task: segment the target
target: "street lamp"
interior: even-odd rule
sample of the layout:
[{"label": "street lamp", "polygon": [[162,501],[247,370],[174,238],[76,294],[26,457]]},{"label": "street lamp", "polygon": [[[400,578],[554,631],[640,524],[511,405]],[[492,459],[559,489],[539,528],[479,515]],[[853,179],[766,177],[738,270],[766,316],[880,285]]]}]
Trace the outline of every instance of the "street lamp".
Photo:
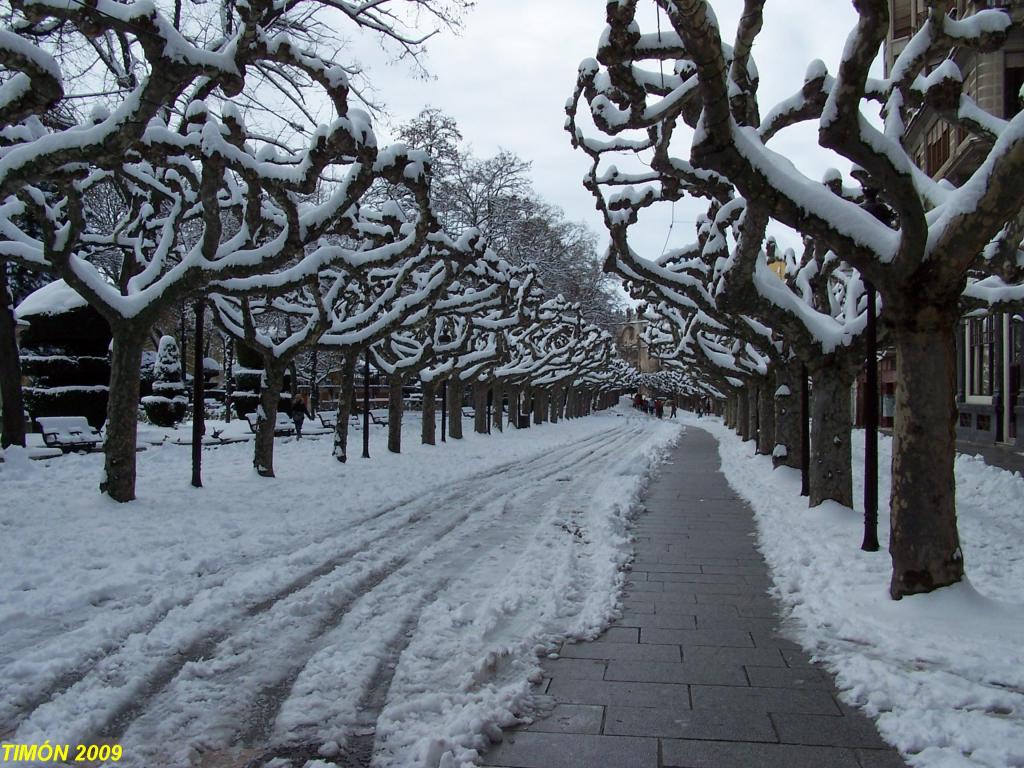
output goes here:
[{"label": "street lamp", "polygon": [[[861,548],[865,551],[876,552],[880,547],[877,534],[878,518],[878,398],[876,290],[871,282],[865,278],[867,305],[864,410],[865,441],[864,522],[864,535]],[[861,179],[865,200],[861,207],[880,221],[888,225],[891,221],[890,211],[878,198],[878,191],[867,179]]]},{"label": "street lamp", "polygon": [[370,404],[370,352],[368,347],[364,355],[363,405],[364,409],[363,418],[363,458],[370,458],[369,448]]}]

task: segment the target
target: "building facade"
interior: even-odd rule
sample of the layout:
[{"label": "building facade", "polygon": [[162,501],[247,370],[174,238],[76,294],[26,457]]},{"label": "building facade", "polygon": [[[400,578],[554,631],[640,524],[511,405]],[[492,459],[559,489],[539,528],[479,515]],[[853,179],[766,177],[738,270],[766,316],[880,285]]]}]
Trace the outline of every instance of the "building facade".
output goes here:
[{"label": "building facade", "polygon": [[[1008,443],[1024,448],[1024,395],[1021,391],[1021,375],[1024,364],[1024,322],[1015,312],[964,317],[957,332],[957,373],[958,437],[974,441]],[[948,54],[958,65],[964,77],[964,92],[990,113],[1008,119],[1021,111],[1021,89],[1024,84],[1024,33],[1016,25],[1006,45],[999,51],[982,54],[954,47]],[[935,179],[946,179],[959,187],[979,168],[988,148],[981,139],[941,119],[933,110],[923,108],[909,122],[906,144],[918,166]],[[928,14],[923,0],[889,0],[890,26],[884,52],[886,74]],[[1024,18],[1024,0],[947,0],[947,14],[962,19],[982,9],[997,8],[1013,16],[1018,23]]]},{"label": "building facade", "polygon": [[633,310],[628,309],[625,322],[616,325],[614,337],[617,351],[620,357],[642,373],[653,373],[661,370],[660,360],[651,356],[647,345],[643,340],[643,335],[647,322],[634,315]]}]

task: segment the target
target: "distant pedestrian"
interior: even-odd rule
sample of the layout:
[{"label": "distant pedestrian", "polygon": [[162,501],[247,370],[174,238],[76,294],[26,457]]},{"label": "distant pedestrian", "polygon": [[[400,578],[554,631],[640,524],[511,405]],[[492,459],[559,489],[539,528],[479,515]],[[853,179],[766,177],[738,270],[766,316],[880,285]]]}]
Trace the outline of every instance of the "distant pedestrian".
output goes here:
[{"label": "distant pedestrian", "polygon": [[670,418],[676,418],[677,414],[677,405],[676,400],[674,397],[671,402],[671,407]]},{"label": "distant pedestrian", "polygon": [[637,392],[634,398],[633,404],[635,409],[642,410],[643,408],[644,402],[643,398],[639,392]]},{"label": "distant pedestrian", "polygon": [[295,427],[297,440],[302,438],[302,429],[305,418],[313,419],[305,400],[302,395],[297,393],[292,399],[291,414]]},{"label": "distant pedestrian", "polygon": [[664,402],[660,399],[655,400],[655,413],[658,419],[662,419],[664,414]]}]

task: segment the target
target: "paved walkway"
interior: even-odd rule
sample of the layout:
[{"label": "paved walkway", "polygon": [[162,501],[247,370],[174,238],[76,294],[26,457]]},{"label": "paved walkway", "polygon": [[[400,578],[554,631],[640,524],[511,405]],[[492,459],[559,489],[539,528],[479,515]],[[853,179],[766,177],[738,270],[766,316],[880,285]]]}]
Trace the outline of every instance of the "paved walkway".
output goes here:
[{"label": "paved walkway", "polygon": [[716,442],[708,433],[691,427],[645,498],[646,511],[636,522],[636,559],[621,618],[595,642],[564,645],[559,658],[544,663],[549,678],[541,687],[554,704],[550,717],[506,735],[505,741],[483,757],[485,765],[531,768],[905,768],[898,754],[882,742],[871,720],[839,702],[830,677],[794,644],[778,635],[777,605],[764,593],[771,583],[763,560],[754,546],[754,522],[750,508],[731,491],[720,471]]}]

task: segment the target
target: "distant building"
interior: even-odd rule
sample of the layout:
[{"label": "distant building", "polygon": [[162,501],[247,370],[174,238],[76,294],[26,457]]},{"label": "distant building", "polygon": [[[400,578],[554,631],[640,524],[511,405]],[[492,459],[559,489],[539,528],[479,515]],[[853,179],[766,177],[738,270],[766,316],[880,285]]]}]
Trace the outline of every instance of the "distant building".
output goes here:
[{"label": "distant building", "polygon": [[643,335],[647,322],[634,315],[632,310],[628,308],[625,322],[616,324],[614,337],[617,350],[620,357],[638,370],[644,373],[652,373],[662,370],[660,360],[650,355],[648,347],[643,341]]},{"label": "distant building", "polygon": [[[1024,447],[1024,398],[1021,391],[1021,373],[1024,360],[1024,322],[1009,313],[963,318],[957,332],[959,436],[971,440],[1013,443]],[[1024,0],[949,1],[948,14],[960,19],[986,8],[1001,8],[1017,21],[1005,48],[986,55],[955,47],[949,53],[964,75],[964,91],[982,108],[1007,120],[1021,110],[1020,92],[1024,81],[1024,33],[1019,26],[1024,17]],[[944,121],[932,109],[922,108],[908,124],[907,145],[918,166],[935,179],[944,178],[959,186],[977,169],[987,149],[981,140]],[[890,27],[885,46],[885,69],[887,74],[914,32],[919,29],[928,12],[922,0],[889,0]]]}]

